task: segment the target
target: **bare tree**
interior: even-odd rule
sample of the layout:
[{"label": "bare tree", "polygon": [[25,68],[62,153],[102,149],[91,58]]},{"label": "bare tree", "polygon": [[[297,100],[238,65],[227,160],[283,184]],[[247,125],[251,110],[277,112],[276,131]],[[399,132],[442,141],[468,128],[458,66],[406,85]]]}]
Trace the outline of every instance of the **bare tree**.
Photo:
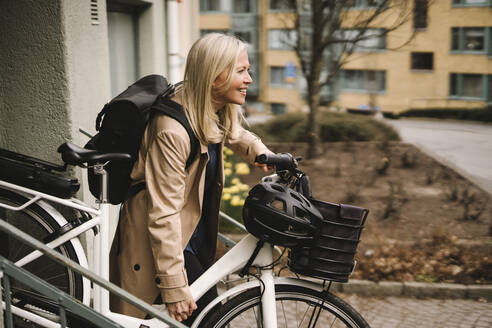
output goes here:
[{"label": "bare tree", "polygon": [[[291,40],[290,44],[295,51],[300,62],[302,72],[306,80],[307,88],[306,100],[309,107],[308,123],[307,127],[310,138],[308,157],[316,157],[320,152],[320,145],[319,126],[317,122],[318,109],[320,105],[320,96],[323,89],[333,90],[335,79],[341,69],[361,47],[364,47],[364,41],[383,37],[399,28],[411,19],[415,3],[423,9],[422,13],[426,14],[429,0],[315,0],[284,0],[286,5],[295,11],[294,24],[296,32],[296,40]],[[413,38],[414,32],[410,35],[397,46],[398,48],[408,43]],[[355,10],[360,3],[366,6],[361,10]],[[333,101],[333,97],[327,101]]]}]

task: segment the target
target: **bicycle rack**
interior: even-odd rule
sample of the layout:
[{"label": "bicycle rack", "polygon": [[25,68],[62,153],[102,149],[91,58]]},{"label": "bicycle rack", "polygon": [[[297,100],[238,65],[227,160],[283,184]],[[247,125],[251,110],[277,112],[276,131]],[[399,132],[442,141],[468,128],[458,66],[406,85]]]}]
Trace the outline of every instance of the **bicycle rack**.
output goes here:
[{"label": "bicycle rack", "polygon": [[[5,322],[7,328],[13,327],[12,315],[11,284],[12,279],[17,281],[31,288],[37,292],[43,295],[50,301],[58,306],[59,310],[59,319],[61,327],[67,327],[67,310],[76,316],[83,318],[96,326],[103,327],[121,327],[121,326],[97,312],[83,304],[64,292],[56,288],[22,268],[18,267],[0,255],[0,277],[3,281],[3,293],[5,296],[5,304],[0,307],[0,322]],[[96,283],[140,309],[167,323],[172,327],[184,327],[183,325],[157,310],[130,294],[109,282],[104,280],[60,254],[54,251],[25,233],[4,221],[0,219],[0,230],[9,234],[20,240],[31,247],[40,251],[47,256],[87,278],[94,283]],[[247,232],[244,226],[236,220],[221,211],[219,217],[231,223],[243,232]],[[231,239],[219,232],[218,238],[220,242],[224,243],[227,250],[237,244]],[[0,288],[0,299],[2,292]]]},{"label": "bicycle rack", "polygon": [[[99,327],[122,327],[109,319],[78,301],[71,296],[56,288],[44,281],[0,256],[0,276],[3,281],[3,292],[5,295],[5,320],[7,328],[13,327],[12,314],[12,304],[10,283],[11,279],[19,281],[27,285],[43,295],[55,303],[59,308],[60,323],[62,328],[67,327],[67,310]],[[3,220],[0,220],[0,230],[18,239],[52,259],[80,274],[141,310],[158,319],[170,325],[170,327],[185,328],[187,327],[172,319],[168,315],[157,310],[148,304],[115,285],[101,278],[78,264],[46,246],[42,243]],[[3,303],[0,309],[0,317],[3,323]]]}]

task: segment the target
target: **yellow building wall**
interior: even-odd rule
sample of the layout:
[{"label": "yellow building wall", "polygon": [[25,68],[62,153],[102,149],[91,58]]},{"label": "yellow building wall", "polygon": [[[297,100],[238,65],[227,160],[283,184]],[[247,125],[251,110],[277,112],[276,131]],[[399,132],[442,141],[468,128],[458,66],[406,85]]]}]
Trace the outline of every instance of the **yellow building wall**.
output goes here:
[{"label": "yellow building wall", "polygon": [[[492,60],[485,54],[451,54],[451,27],[492,27],[492,10],[487,7],[451,7],[452,0],[435,0],[429,9],[426,29],[416,33],[410,42],[402,47],[409,39],[413,32],[413,15],[407,23],[387,36],[387,50],[376,52],[362,52],[353,54],[343,69],[372,70],[382,70],[386,71],[385,92],[371,95],[366,92],[357,92],[341,90],[336,105],[343,108],[358,108],[372,100],[385,112],[399,112],[412,108],[446,107],[455,108],[470,108],[485,105],[483,101],[458,100],[449,98],[449,73],[465,73],[492,74]],[[306,105],[296,88],[271,87],[269,74],[271,66],[284,66],[289,62],[296,63],[300,75],[300,68],[296,54],[292,51],[268,49],[268,29],[278,29],[293,28],[294,16],[289,13],[269,12],[268,1],[258,0],[259,57],[260,77],[253,83],[258,83],[261,91],[258,100],[267,104],[272,103],[286,103],[288,111],[297,111],[305,109]],[[231,17],[227,14],[201,14],[199,22],[200,29],[229,29],[231,25]],[[434,52],[434,63],[432,71],[411,70],[411,52]],[[387,20],[381,19],[374,23],[374,27],[388,26],[393,18],[389,15]],[[348,15],[361,14],[357,10]]]},{"label": "yellow building wall", "polygon": [[273,103],[284,103],[288,112],[295,112],[300,111],[305,107],[305,103],[302,98],[295,84],[291,87],[272,87],[270,84],[270,67],[275,66],[286,66],[288,62],[294,62],[300,74],[299,61],[294,51],[284,50],[271,50],[268,46],[268,31],[271,29],[288,29],[294,27],[294,15],[290,13],[269,13],[268,9],[265,5],[260,14],[263,18],[263,23],[260,29],[260,35],[262,43],[263,54],[261,62],[261,85],[262,93],[260,97],[261,101],[268,104]]},{"label": "yellow building wall", "polygon": [[[385,112],[399,112],[412,108],[446,107],[451,108],[471,108],[485,105],[484,101],[473,101],[449,99],[449,73],[467,73],[492,74],[492,60],[485,54],[454,54],[450,53],[451,43],[451,27],[492,27],[492,11],[486,7],[453,8],[450,1],[434,1],[428,12],[428,26],[425,31],[417,32],[413,40],[403,48],[393,51],[389,50],[378,53],[365,53],[355,54],[344,68],[349,69],[374,70],[386,70],[386,93],[376,95],[376,104]],[[411,52],[434,52],[434,69],[430,71],[411,70]],[[369,94],[341,91],[338,102],[339,106],[349,108],[357,108],[361,105],[367,104],[369,100]],[[413,29],[411,20],[399,29],[389,34],[387,40],[388,49],[400,47],[402,43],[409,39]]]},{"label": "yellow building wall", "polygon": [[231,18],[229,14],[201,14],[199,18],[199,28],[202,30],[226,30],[230,29],[231,25]]}]

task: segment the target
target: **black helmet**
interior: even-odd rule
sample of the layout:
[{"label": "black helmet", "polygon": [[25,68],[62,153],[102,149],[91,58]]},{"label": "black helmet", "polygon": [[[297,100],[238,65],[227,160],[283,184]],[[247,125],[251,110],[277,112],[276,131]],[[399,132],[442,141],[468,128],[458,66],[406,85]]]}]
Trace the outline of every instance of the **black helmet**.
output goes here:
[{"label": "black helmet", "polygon": [[316,232],[316,223],[322,220],[322,216],[316,207],[314,207],[308,199],[301,194],[289,188],[277,183],[269,182],[263,182],[251,189],[243,207],[243,220],[248,231],[255,236],[263,240],[273,244],[288,247],[307,246],[311,244],[314,240]]}]

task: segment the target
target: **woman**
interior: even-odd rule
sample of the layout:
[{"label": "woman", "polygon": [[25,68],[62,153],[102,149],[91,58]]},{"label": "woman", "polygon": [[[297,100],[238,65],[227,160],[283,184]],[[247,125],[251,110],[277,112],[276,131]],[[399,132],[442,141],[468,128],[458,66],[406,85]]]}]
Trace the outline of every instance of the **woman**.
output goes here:
[{"label": "woman", "polygon": [[[249,74],[249,63],[245,44],[234,37],[212,32],[194,43],[188,55],[183,86],[178,89],[172,100],[181,105],[200,144],[200,152],[187,169],[186,162],[190,153],[190,139],[183,126],[168,116],[156,116],[149,124],[145,132],[139,152],[139,156],[131,175],[133,182],[145,181],[147,187],[126,202],[121,213],[119,227],[119,247],[112,248],[112,280],[126,290],[149,303],[161,301],[167,305],[170,316],[179,321],[187,320],[197,307],[190,294],[189,284],[201,275],[212,263],[215,256],[219,206],[224,178],[222,151],[224,144],[252,164],[256,156],[270,152],[258,138],[241,127],[239,120],[240,105],[244,104],[248,85],[253,82]],[[143,318],[144,313],[119,299],[112,299],[112,311]],[[210,291],[197,302],[201,308],[216,295],[216,291]],[[266,171],[266,166],[254,163]]]}]

